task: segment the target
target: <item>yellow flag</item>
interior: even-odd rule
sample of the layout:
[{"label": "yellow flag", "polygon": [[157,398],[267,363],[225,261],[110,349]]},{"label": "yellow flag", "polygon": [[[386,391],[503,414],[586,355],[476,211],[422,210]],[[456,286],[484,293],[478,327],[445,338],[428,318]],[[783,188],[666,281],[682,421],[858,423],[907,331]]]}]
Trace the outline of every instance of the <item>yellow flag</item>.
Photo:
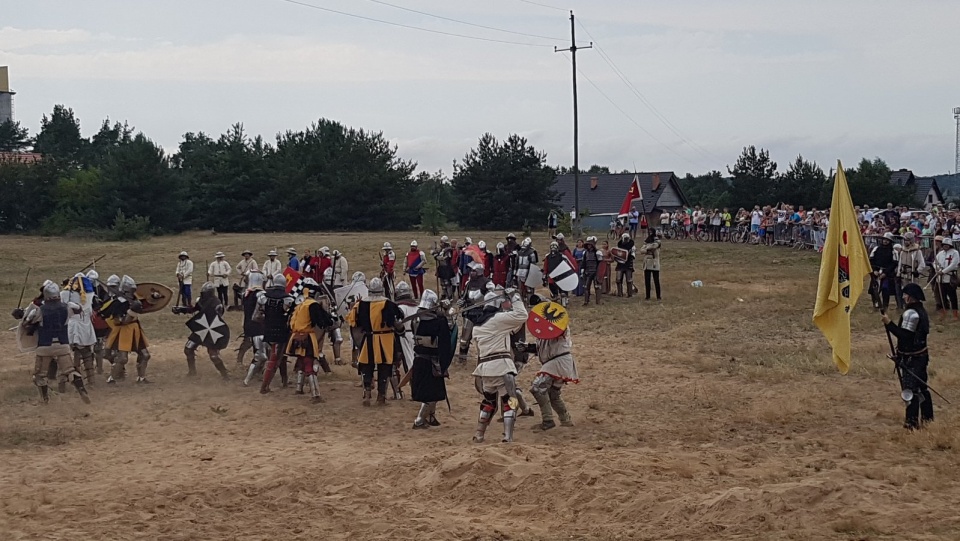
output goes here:
[{"label": "yellow flag", "polygon": [[833,348],[833,359],[842,375],[847,373],[851,363],[851,339],[850,316],[864,288],[864,277],[869,274],[871,269],[866,248],[861,235],[855,209],[852,201],[842,165],[838,160],[828,228],[822,255],[818,288],[813,320]]}]

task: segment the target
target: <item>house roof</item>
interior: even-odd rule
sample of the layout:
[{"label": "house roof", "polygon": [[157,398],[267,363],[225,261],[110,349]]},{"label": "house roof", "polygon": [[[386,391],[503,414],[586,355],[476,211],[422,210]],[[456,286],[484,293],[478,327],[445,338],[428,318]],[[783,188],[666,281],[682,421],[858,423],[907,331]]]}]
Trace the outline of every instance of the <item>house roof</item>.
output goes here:
[{"label": "house roof", "polygon": [[42,157],[41,153],[25,152],[0,152],[0,163],[15,163],[32,164],[41,161]]},{"label": "house roof", "polygon": [[917,177],[918,182],[922,178],[931,178],[935,179],[938,186],[944,196],[953,199],[960,195],[960,173],[951,174],[935,175],[931,177]]},{"label": "house roof", "polygon": [[[623,174],[580,174],[579,193],[579,205],[582,210],[588,210],[591,214],[618,213],[625,197],[635,176],[638,178],[643,196],[643,213],[649,213],[653,211],[668,185],[676,192],[683,203],[687,201],[680,188],[676,175],[672,172],[643,172]],[[574,205],[574,174],[565,174],[556,176],[554,188],[560,195],[559,203],[562,209],[572,209]]]},{"label": "house roof", "polygon": [[890,183],[899,186],[905,186],[914,182],[915,178],[914,174],[910,170],[906,169],[901,169],[898,171],[891,172]]}]

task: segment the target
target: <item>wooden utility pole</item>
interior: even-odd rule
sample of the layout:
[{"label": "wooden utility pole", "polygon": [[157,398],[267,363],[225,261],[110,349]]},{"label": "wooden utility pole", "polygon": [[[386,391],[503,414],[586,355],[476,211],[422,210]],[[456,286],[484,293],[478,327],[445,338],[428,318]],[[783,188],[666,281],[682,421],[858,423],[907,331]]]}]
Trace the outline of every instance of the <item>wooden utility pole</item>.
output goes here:
[{"label": "wooden utility pole", "polygon": [[592,42],[587,47],[578,47],[576,43],[575,34],[575,20],[573,10],[570,11],[571,33],[571,44],[570,48],[564,49],[559,49],[555,47],[555,52],[570,52],[572,57],[573,97],[573,116],[574,122],[573,126],[574,174],[574,206],[575,220],[571,225],[576,237],[582,236],[581,215],[579,203],[579,160],[578,137],[578,109],[577,86],[577,74],[576,53],[578,49],[585,48],[592,48]]}]

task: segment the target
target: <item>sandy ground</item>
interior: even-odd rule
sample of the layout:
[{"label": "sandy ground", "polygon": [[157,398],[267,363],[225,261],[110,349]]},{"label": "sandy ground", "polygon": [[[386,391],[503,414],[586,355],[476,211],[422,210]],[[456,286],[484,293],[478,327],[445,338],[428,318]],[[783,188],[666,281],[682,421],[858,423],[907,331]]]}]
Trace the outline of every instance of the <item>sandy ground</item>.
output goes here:
[{"label": "sandy ground", "polygon": [[[450,383],[452,411],[438,411],[443,426],[425,431],[410,430],[417,404],[393,400],[384,408],[363,408],[354,372],[343,366],[321,380],[326,403],[314,406],[290,389],[264,396],[242,386],[232,351],[225,353],[235,377],[224,384],[201,352],[198,379],[185,378],[183,319],[167,314],[145,317],[145,330],[152,339],[151,386],[95,384],[87,407],[71,392],[40,405],[29,378],[33,358],[15,355],[11,332],[0,340],[0,539],[206,540],[211,539],[457,539],[480,540],[601,539],[960,539],[958,468],[960,372],[953,364],[960,324],[938,327],[930,338],[934,356],[932,384],[958,400],[954,408],[937,399],[937,422],[921,434],[902,431],[902,408],[878,318],[864,302],[855,317],[855,366],[847,377],[836,374],[825,343],[810,322],[817,271],[817,256],[767,248],[668,242],[664,255],[664,305],[610,297],[601,307],[572,305],[575,351],[583,381],[563,391],[577,426],[536,433],[531,430],[539,418],[520,418],[515,444],[497,444],[500,425],[492,425],[487,444],[470,443],[479,402],[467,368],[455,368]],[[133,261],[143,279],[169,280],[169,264],[181,246],[239,247],[255,236],[198,236],[150,240],[147,249],[166,251],[163,261]],[[88,244],[52,239],[48,267],[63,273],[85,254],[140,252],[143,246]],[[334,236],[346,252],[368,250],[370,272],[379,235]],[[0,259],[18,264],[15,254],[36,253],[37,238],[4,238]],[[22,275],[0,283],[5,304],[15,305]],[[533,376],[535,361],[520,377],[526,387]],[[693,279],[704,280],[705,288],[690,288]]]}]

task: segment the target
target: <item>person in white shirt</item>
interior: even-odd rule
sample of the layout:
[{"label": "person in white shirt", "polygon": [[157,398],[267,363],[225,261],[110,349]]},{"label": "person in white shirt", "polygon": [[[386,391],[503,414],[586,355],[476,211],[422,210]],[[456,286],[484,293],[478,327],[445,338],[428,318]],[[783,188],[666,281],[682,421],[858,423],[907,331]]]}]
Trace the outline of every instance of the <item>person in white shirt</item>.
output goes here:
[{"label": "person in white shirt", "polygon": [[256,260],[252,258],[253,252],[249,250],[245,250],[241,253],[243,258],[235,267],[238,277],[236,282],[233,287],[234,293],[234,306],[239,307],[245,290],[248,284],[248,274],[251,272],[259,272],[259,268]]},{"label": "person in white shirt", "polygon": [[207,271],[208,279],[216,288],[218,297],[225,307],[228,303],[228,296],[229,276],[232,271],[231,265],[225,261],[225,255],[222,251],[215,254],[215,261],[210,264]]},{"label": "person in white shirt", "polygon": [[276,275],[282,274],[283,264],[277,259],[278,255],[276,250],[270,250],[267,254],[268,260],[264,262],[261,270],[266,280],[265,288],[273,287],[273,277]]},{"label": "person in white shirt", "polygon": [[181,251],[179,255],[179,261],[176,268],[176,276],[178,281],[179,287],[177,306],[188,306],[192,305],[192,293],[191,289],[192,281],[192,276],[194,269],[194,265],[186,251]]},{"label": "person in white shirt", "polygon": [[347,282],[347,277],[349,273],[349,264],[347,258],[338,250],[333,250],[332,254],[333,260],[331,267],[333,268],[333,287],[339,287],[344,286]]},{"label": "person in white shirt", "polygon": [[954,320],[960,320],[960,313],[958,313],[957,288],[957,270],[960,265],[960,254],[954,247],[954,240],[948,237],[943,239],[941,250],[936,256],[934,265],[937,272],[937,282],[943,302],[943,309],[940,313],[941,322],[945,317],[947,310],[952,310]]}]

